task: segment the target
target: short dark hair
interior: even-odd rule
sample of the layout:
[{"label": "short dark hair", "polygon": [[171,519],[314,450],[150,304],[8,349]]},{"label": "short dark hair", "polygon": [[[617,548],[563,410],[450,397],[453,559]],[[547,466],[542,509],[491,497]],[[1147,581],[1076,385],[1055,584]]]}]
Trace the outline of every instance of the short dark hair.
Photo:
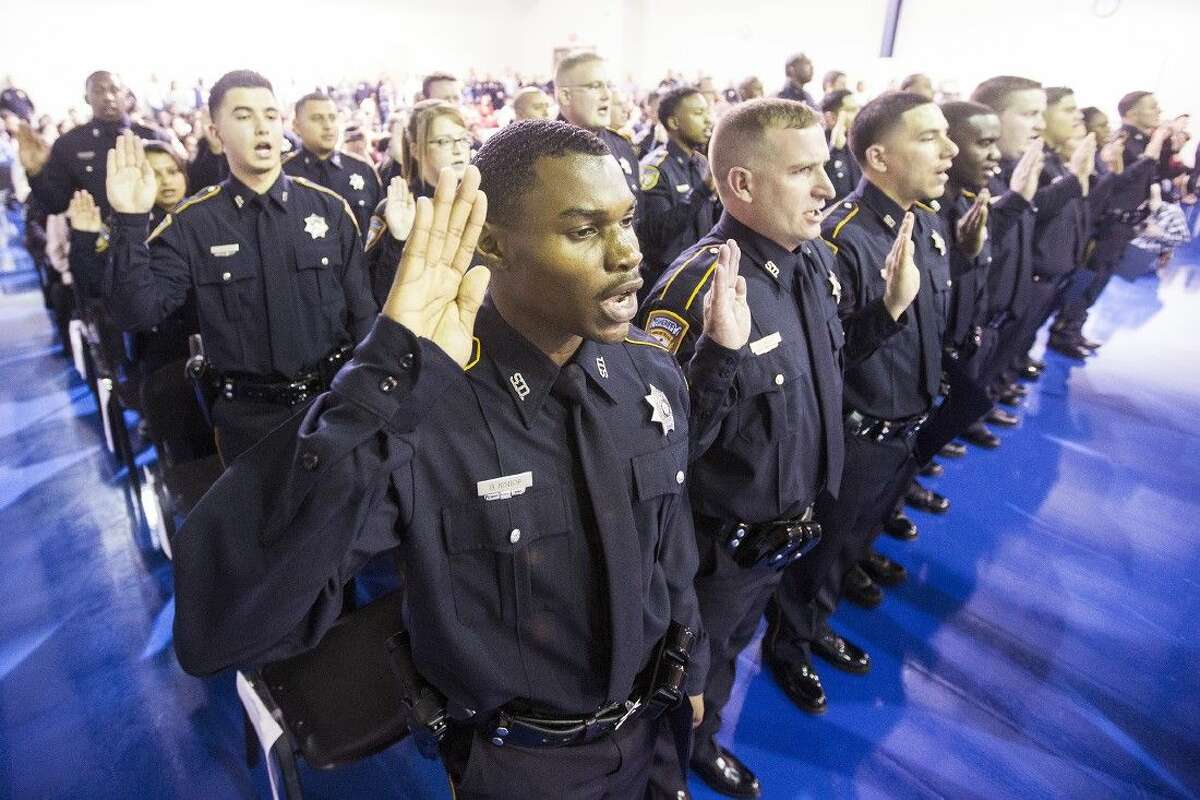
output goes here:
[{"label": "short dark hair", "polygon": [[423,78],[422,83],[422,96],[426,99],[430,99],[430,88],[433,83],[444,81],[457,81],[456,76],[447,72],[433,72]]},{"label": "short dark hair", "polygon": [[912,73],[903,78],[899,87],[901,91],[906,91],[920,79],[924,78],[932,84],[932,81],[929,76],[923,73]]},{"label": "short dark hair", "polygon": [[693,95],[703,94],[696,86],[685,85],[671,89],[661,95],[657,109],[657,118],[665,125],[667,119],[675,113],[683,100]]},{"label": "short dark hair", "polygon": [[839,70],[833,70],[826,72],[822,80],[822,85],[823,87],[832,85],[839,78],[846,77],[846,73]]},{"label": "short dark hair", "polygon": [[519,215],[524,197],[536,184],[536,164],[540,159],[560,157],[573,154],[600,157],[610,155],[610,151],[601,139],[584,129],[561,121],[531,119],[518,121],[499,129],[490,136],[478,152],[473,162],[480,171],[481,179],[480,187],[488,197],[488,220],[504,225],[512,224]]},{"label": "short dark hair", "polygon": [[1057,86],[1053,87],[1046,87],[1047,105],[1051,106],[1056,104],[1068,96],[1075,95],[1074,90],[1068,87],[1062,86]]},{"label": "short dark hair", "polygon": [[332,98],[323,92],[319,91],[313,91],[299,98],[295,103],[293,109],[296,117],[300,117],[303,106],[310,101],[328,101],[332,102]]},{"label": "short dark hair", "polygon": [[899,124],[902,115],[913,108],[932,103],[926,96],[910,92],[887,92],[871,100],[858,112],[849,134],[849,144],[851,152],[859,164],[866,164],[866,150],[871,146],[878,143]]},{"label": "short dark hair", "polygon": [[952,131],[959,128],[972,117],[985,115],[994,116],[997,112],[990,107],[977,102],[965,101],[949,101],[939,106],[947,120],[948,126]]},{"label": "short dark hair", "polygon": [[186,174],[187,170],[185,161],[175,150],[166,143],[161,141],[144,141],[144,152],[148,154],[153,153],[166,155],[172,158],[180,172],[184,173],[186,183]]},{"label": "short dark hair", "polygon": [[1081,109],[1085,126],[1090,126],[1097,117],[1105,114],[1100,109],[1094,106],[1089,106]]},{"label": "short dark hair", "polygon": [[1127,93],[1119,101],[1117,107],[1119,115],[1123,118],[1135,106],[1144,98],[1154,93],[1140,90]]},{"label": "short dark hair", "polygon": [[1009,96],[1015,92],[1043,88],[1041,83],[1024,77],[1003,75],[988,79],[979,84],[972,93],[970,99],[975,102],[988,106],[999,113],[1004,111],[1007,106]]},{"label": "short dark hair", "polygon": [[116,77],[114,73],[108,70],[97,70],[87,76],[85,80],[85,91],[90,90],[90,87],[93,82],[105,76],[112,77]]},{"label": "short dark hair", "polygon": [[274,93],[272,83],[259,73],[249,70],[234,70],[223,75],[211,88],[208,101],[209,113],[214,120],[224,98],[228,91],[237,88],[264,88]]},{"label": "short dark hair", "polygon": [[841,109],[845,99],[854,93],[846,88],[840,90],[834,90],[826,94],[822,99],[820,105],[820,111],[827,113],[838,113]]}]

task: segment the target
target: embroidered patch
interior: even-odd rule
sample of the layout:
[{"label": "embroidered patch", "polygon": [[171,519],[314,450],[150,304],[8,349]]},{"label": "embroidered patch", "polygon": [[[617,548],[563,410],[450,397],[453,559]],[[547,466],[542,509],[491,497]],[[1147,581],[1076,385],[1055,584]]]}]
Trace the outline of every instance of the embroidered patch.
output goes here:
[{"label": "embroidered patch", "polygon": [[689,327],[689,322],[673,312],[664,310],[657,310],[650,313],[647,318],[644,330],[671,353],[677,352]]},{"label": "embroidered patch", "polygon": [[660,170],[656,167],[647,165],[641,168],[640,185],[643,191],[648,191],[656,187],[660,178]]}]

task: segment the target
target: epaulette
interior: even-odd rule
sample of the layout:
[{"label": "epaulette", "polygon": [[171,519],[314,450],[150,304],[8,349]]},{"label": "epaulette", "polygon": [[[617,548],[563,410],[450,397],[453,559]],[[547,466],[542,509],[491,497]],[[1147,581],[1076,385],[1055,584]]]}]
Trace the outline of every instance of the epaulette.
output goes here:
[{"label": "epaulette", "polygon": [[[860,207],[855,203],[847,201],[840,204],[840,210],[846,210],[845,216],[835,224],[828,237],[823,237],[827,243],[832,243],[832,240],[837,238],[845,225],[859,213]],[[839,211],[836,210],[829,215],[832,217]]]},{"label": "epaulette", "polygon": [[281,165],[288,163],[299,155],[300,151],[298,150],[292,150],[282,156],[281,161]]},{"label": "epaulette", "polygon": [[940,203],[936,200],[930,200],[929,203],[925,203],[918,201],[914,203],[917,207],[931,213],[938,213],[940,209]]},{"label": "epaulette", "polygon": [[691,290],[682,310],[688,311],[701,289],[711,276],[715,269],[718,259],[719,248],[715,245],[706,247],[700,247],[679,266],[667,281],[658,296],[658,300],[664,300],[676,280],[687,270],[689,266],[701,256],[707,254],[714,259]]},{"label": "epaulette", "polygon": [[607,130],[617,135],[628,142],[632,147],[632,135],[624,131],[608,126]]},{"label": "epaulette", "polygon": [[189,208],[213,197],[220,193],[222,187],[218,184],[209,186],[201,190],[192,196],[181,201],[168,213],[146,239],[146,245],[151,242],[165,231],[173,222],[174,218]]},{"label": "epaulette", "polygon": [[357,234],[361,236],[361,232],[359,228],[358,223],[348,202],[340,195],[334,191],[318,184],[301,176],[290,176],[291,180],[303,186],[319,191],[335,198],[340,202],[352,223]]}]

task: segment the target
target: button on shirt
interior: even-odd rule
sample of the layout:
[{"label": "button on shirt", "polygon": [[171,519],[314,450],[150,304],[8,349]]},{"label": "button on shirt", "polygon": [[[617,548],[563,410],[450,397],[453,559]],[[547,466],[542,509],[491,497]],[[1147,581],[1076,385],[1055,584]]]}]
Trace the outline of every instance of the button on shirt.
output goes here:
[{"label": "button on shirt", "polygon": [[305,147],[283,158],[283,169],[288,175],[304,177],[335,192],[347,201],[353,213],[360,232],[365,241],[371,216],[382,197],[381,183],[373,165],[347,153],[336,151],[323,160]]},{"label": "button on shirt", "polygon": [[649,153],[641,165],[642,212],[639,239],[643,249],[643,269],[651,282],[687,248],[694,244],[712,228],[717,200],[704,181],[705,170],[696,155],[689,156],[673,141]]},{"label": "button on shirt", "polygon": [[331,191],[310,182],[281,174],[266,194],[259,196],[232,177],[180,204],[146,240],[146,215],[117,214],[114,220],[109,304],[116,322],[128,331],[152,328],[194,296],[207,357],[217,371],[286,379],[313,367],[336,347],[359,339],[366,333],[377,310],[368,289],[362,249],[348,205]]},{"label": "button on shirt", "polygon": [[[553,391],[560,369],[485,304],[477,317],[475,346],[465,371],[434,345],[383,316],[305,419],[281,428],[236,462],[190,516],[179,538],[176,643],[184,667],[198,673],[275,658],[313,644],[341,611],[341,585],[373,554],[398,547],[406,572],[405,617],[418,670],[456,706],[485,712],[519,698],[538,707],[572,715],[596,710],[610,694],[625,698],[672,619],[700,631],[693,579],[698,562],[685,482],[678,480],[688,460],[688,390],[677,363],[651,338],[634,329],[622,344],[584,342],[566,367],[582,370],[585,394],[621,465],[610,503],[627,504],[639,552],[621,578],[626,590],[610,597],[604,571],[630,555],[606,553],[590,510],[583,458],[572,430],[572,408]],[[638,619],[637,652],[613,654],[612,619]],[[703,690],[708,646],[702,637],[695,647],[686,685],[689,695]],[[260,509],[262,519],[247,519],[247,508]],[[610,674],[611,663],[627,664],[620,674]]]},{"label": "button on shirt", "polygon": [[709,290],[719,245],[732,237],[743,251],[740,273],[746,280],[753,330],[737,367],[735,403],[724,416],[716,441],[692,466],[691,494],[695,512],[730,522],[763,522],[801,513],[824,488],[836,495],[843,459],[841,371],[844,335],[834,294],[833,259],[822,242],[804,243],[792,253],[725,213],[710,233],[679,257],[648,296],[643,325],[685,364],[691,361],[701,336],[703,295]]},{"label": "button on shirt", "polygon": [[[914,261],[921,272],[921,287],[915,300],[900,318],[904,323],[864,361],[847,368],[845,376],[845,405],[866,415],[884,419],[900,419],[927,413],[938,390],[941,372],[941,350],[952,285],[949,266],[947,237],[932,206],[914,205],[915,222],[912,239],[915,245]],[[854,192],[834,208],[823,224],[823,238],[834,248],[836,269],[841,285],[840,311],[850,340],[852,328],[869,321],[868,328],[880,327],[880,312],[891,322],[883,303],[886,284],[882,271],[905,212],[879,188],[865,178]]]}]

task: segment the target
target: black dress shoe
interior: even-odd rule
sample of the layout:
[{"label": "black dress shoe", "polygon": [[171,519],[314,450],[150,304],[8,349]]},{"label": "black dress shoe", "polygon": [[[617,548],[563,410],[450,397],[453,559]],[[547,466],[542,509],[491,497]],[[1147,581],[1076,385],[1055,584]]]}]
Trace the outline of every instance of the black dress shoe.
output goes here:
[{"label": "black dress shoe", "polygon": [[876,608],[883,602],[883,592],[859,566],[854,566],[847,571],[843,579],[842,593],[845,598],[858,605],[869,610]]},{"label": "black dress shoe", "polygon": [[811,643],[812,652],[839,669],[854,674],[864,674],[868,672],[870,667],[870,657],[865,651],[840,636],[831,632]]},{"label": "black dress shoe", "polygon": [[994,433],[989,430],[983,422],[976,422],[969,427],[963,434],[963,438],[975,445],[989,449],[994,449],[1000,446],[1001,440]]},{"label": "black dress shoe", "polygon": [[808,663],[795,664],[786,662],[777,658],[768,656],[764,653],[764,658],[776,681],[789,699],[801,709],[812,714],[823,714],[827,709],[827,699],[819,676]]},{"label": "black dress shoe", "polygon": [[1075,360],[1084,361],[1092,352],[1073,340],[1051,336],[1047,344],[1048,348],[1066,357]]},{"label": "black dress shoe", "polygon": [[1102,346],[1102,343],[1094,340],[1091,340],[1080,334],[1076,338],[1076,343],[1082,347],[1094,352]]},{"label": "black dress shoe", "polygon": [[1033,364],[1029,364],[1018,368],[1017,374],[1020,379],[1030,381],[1035,381],[1039,379],[1045,367],[1039,367]]},{"label": "black dress shoe", "polygon": [[709,787],[723,795],[736,798],[757,798],[761,796],[761,788],[757,778],[737,757],[724,748],[717,746],[715,755],[710,759],[700,759],[693,757],[690,762],[690,766]]},{"label": "black dress shoe", "polygon": [[984,421],[1008,427],[1016,426],[1020,419],[1015,415],[998,408],[993,408],[985,417]]},{"label": "black dress shoe", "polygon": [[934,461],[931,461],[920,469],[920,475],[927,477],[941,477],[944,473],[944,468],[938,463]]},{"label": "black dress shoe", "polygon": [[869,550],[866,558],[859,563],[860,567],[877,583],[883,586],[898,586],[907,579],[907,570],[903,565],[873,550]]},{"label": "black dress shoe", "polygon": [[896,511],[884,524],[883,529],[886,533],[894,538],[904,541],[910,541],[916,539],[918,535],[918,530],[916,525],[901,511]]},{"label": "black dress shoe", "polygon": [[949,442],[940,449],[939,454],[944,457],[955,458],[962,458],[966,453],[966,447],[960,443],[956,442]]},{"label": "black dress shoe", "polygon": [[915,508],[935,513],[944,513],[950,508],[950,501],[943,496],[931,490],[925,488],[915,481],[910,484],[905,496],[905,503]]}]

